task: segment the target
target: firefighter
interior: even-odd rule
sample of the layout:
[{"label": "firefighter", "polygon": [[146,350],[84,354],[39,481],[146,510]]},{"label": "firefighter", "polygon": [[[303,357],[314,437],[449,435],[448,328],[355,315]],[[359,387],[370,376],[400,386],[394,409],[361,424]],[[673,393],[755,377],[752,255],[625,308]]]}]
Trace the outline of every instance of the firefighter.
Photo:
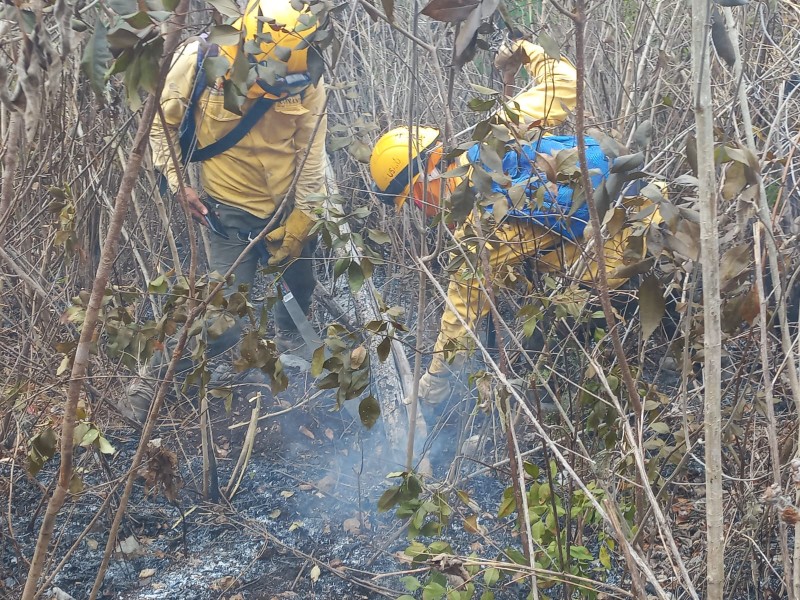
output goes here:
[{"label": "firefighter", "polygon": [[[465,363],[472,345],[469,333],[491,310],[481,289],[486,282],[478,257],[479,248],[485,248],[492,274],[500,274],[533,258],[538,272],[565,272],[586,256],[589,214],[587,204],[573,206],[573,190],[570,185],[550,185],[535,165],[537,153],[547,155],[578,146],[576,137],[544,134],[535,141],[521,144],[508,144],[505,156],[501,156],[503,173],[508,177],[504,187],[492,182],[492,191],[508,195],[508,189],[523,186],[528,199],[520,205],[509,202],[506,212],[481,239],[476,235],[471,217],[453,233],[458,246],[452,255],[452,260],[470,258],[450,277],[445,308],[430,364],[419,383],[419,397],[426,404],[435,405],[449,398],[456,375]],[[374,191],[384,203],[400,208],[409,197],[429,215],[436,213],[444,200],[466,183],[457,176],[442,177],[442,173],[466,164],[473,170],[491,171],[482,160],[480,144],[476,144],[457,161],[444,161],[439,130],[429,127],[400,127],[387,132],[377,142],[371,155],[370,167]],[[508,106],[516,105],[519,118],[516,130],[548,130],[564,122],[576,103],[576,71],[570,61],[549,57],[541,47],[526,41],[519,41],[501,50],[495,62],[507,82],[523,63],[536,85],[512,98]],[[609,172],[610,162],[594,139],[586,137],[586,152],[593,188],[601,184]],[[605,243],[604,253],[609,271],[622,264],[622,254],[630,231],[624,228]],[[596,274],[596,263],[588,259],[580,281],[590,283]],[[625,280],[611,280],[610,285],[617,286]]]},{"label": "firefighter", "polygon": [[[233,25],[242,32],[242,42],[234,47],[217,46],[196,38],[179,49],[168,73],[161,98],[163,121],[157,117],[150,135],[153,163],[173,193],[179,194],[179,172],[172,157],[174,152],[180,162],[199,161],[202,193],[185,184],[183,189],[187,208],[194,219],[210,227],[210,270],[225,274],[255,235],[262,231],[285,204],[275,228],[267,235],[265,242],[246,255],[234,271],[233,292],[242,284],[252,286],[259,262],[284,266],[280,275],[304,311],[308,313],[315,284],[312,261],[316,240],[310,233],[315,223],[314,196],[324,192],[324,141],[327,123],[325,114],[326,94],[322,80],[314,82],[308,72],[315,48],[311,42],[319,24],[307,5],[297,11],[289,0],[250,0],[243,16]],[[128,397],[137,420],[144,421],[154,396],[158,378],[170,356],[158,354],[128,389]],[[238,53],[244,51],[252,82],[239,115],[226,109],[224,87],[236,68]],[[287,310],[279,303],[274,310],[277,350],[305,356],[308,352]],[[214,356],[232,347],[240,338],[241,328],[238,322],[223,335],[208,342],[208,354]],[[223,56],[229,65],[227,74],[207,84],[212,64],[218,65]],[[179,367],[184,371],[192,367],[186,358]]]}]

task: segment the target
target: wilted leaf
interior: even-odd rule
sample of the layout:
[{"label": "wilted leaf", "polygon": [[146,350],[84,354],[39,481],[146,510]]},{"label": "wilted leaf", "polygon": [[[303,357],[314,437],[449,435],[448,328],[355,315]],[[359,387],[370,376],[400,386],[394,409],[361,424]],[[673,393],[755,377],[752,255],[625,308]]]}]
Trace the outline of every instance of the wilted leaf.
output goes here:
[{"label": "wilted leaf", "polygon": [[394,0],[381,0],[381,3],[384,9],[384,11],[389,22],[391,23],[393,22]]},{"label": "wilted leaf", "polygon": [[477,514],[473,514],[468,516],[464,519],[463,524],[465,531],[476,534],[481,533],[477,520]]},{"label": "wilted leaf", "polygon": [[431,0],[419,13],[434,20],[442,22],[454,23],[466,20],[469,16],[478,6],[479,2],[475,0]]},{"label": "wilted leaf", "polygon": [[721,14],[715,8],[712,14],[712,28],[711,32],[713,44],[719,57],[723,60],[730,66],[735,65],[736,55],[735,50]]},{"label": "wilted leaf", "polygon": [[371,150],[365,143],[357,139],[354,139],[347,147],[348,153],[357,161],[364,164],[369,164],[371,155]]},{"label": "wilted leaf", "polygon": [[321,570],[319,566],[315,564],[310,571],[309,575],[312,582],[315,583],[317,582],[321,574]]},{"label": "wilted leaf", "polygon": [[147,568],[140,571],[139,576],[140,579],[146,579],[154,576],[156,572],[156,570],[152,568]]},{"label": "wilted leaf", "polygon": [[315,439],[315,435],[308,429],[304,426],[301,425],[298,430],[304,435],[310,439],[314,440]]},{"label": "wilted leaf", "polygon": [[351,369],[359,369],[364,362],[367,356],[367,349],[361,345],[352,350],[351,355]]},{"label": "wilted leaf", "polygon": [[639,124],[633,135],[633,141],[639,148],[645,148],[649,145],[653,130],[652,122],[648,119]]},{"label": "wilted leaf", "polygon": [[374,396],[370,395],[363,399],[359,404],[359,414],[362,424],[369,430],[376,422],[380,415],[380,406],[377,400]]},{"label": "wilted leaf", "polygon": [[97,439],[97,445],[100,452],[104,454],[112,455],[116,452],[115,448],[111,444],[104,436],[99,436]]},{"label": "wilted leaf", "polygon": [[647,340],[659,324],[665,312],[665,302],[662,288],[660,283],[656,277],[650,276],[644,280],[639,289],[639,299],[640,317],[643,339]]},{"label": "wilted leaf", "polygon": [[137,554],[141,552],[141,546],[135,537],[132,535],[119,542],[119,551],[123,554],[128,555],[128,556]]},{"label": "wilted leaf", "polygon": [[739,162],[734,161],[728,165],[724,177],[724,182],[721,193],[725,200],[732,200],[744,189],[747,184],[747,180],[745,172],[745,165]]},{"label": "wilted leaf", "polygon": [[687,161],[689,164],[695,178],[698,174],[697,144],[696,137],[691,132],[686,138],[685,152]]},{"label": "wilted leaf", "polygon": [[720,263],[720,281],[723,286],[729,281],[741,275],[750,265],[751,249],[748,244],[741,244],[730,249],[723,254]]},{"label": "wilted leaf", "polygon": [[84,483],[81,477],[78,473],[73,473],[69,485],[69,492],[73,494],[78,494],[83,491],[84,487]]}]

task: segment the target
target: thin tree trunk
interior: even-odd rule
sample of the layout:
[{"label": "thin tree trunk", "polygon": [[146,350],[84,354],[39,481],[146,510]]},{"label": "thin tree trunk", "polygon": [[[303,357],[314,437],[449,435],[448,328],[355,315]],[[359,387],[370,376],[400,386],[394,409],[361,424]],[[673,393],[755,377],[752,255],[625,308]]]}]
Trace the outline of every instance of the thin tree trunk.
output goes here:
[{"label": "thin tree trunk", "polygon": [[11,112],[8,129],[8,138],[4,145],[6,151],[2,174],[2,187],[0,191],[0,245],[4,244],[6,226],[10,218],[14,188],[15,176],[21,153],[18,148],[22,141],[23,125],[24,121],[20,112]]},{"label": "thin tree trunk", "polygon": [[[45,512],[21,600],[33,600],[50,545],[57,517],[66,499],[73,472],[73,436],[75,428],[77,408],[90,357],[90,350],[94,343],[99,314],[112,267],[116,259],[121,232],[134,186],[138,178],[148,141],[148,134],[156,112],[158,94],[150,95],[144,105],[131,154],[125,169],[115,201],[115,209],[112,215],[101,253],[100,263],[94,280],[78,345],[76,349],[63,416],[60,444],[60,464],[58,480]],[[177,17],[167,37],[167,57],[162,63],[162,79],[178,40],[178,27],[184,18],[188,0],[183,0],[175,13]]]},{"label": "thin tree trunk", "polygon": [[707,600],[722,600],[724,588],[724,545],[721,434],[721,328],[720,313],[719,240],[717,228],[717,203],[712,104],[710,79],[709,0],[692,0],[692,67],[698,164],[700,228],[704,325],[704,413],[707,544]]}]

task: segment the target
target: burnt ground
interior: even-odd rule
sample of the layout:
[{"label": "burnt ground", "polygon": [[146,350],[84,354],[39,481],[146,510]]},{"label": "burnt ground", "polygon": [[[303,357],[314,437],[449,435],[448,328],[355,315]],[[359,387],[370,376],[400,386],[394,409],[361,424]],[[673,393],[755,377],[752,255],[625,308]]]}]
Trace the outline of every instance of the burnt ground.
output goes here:
[{"label": "burnt ground", "polygon": [[[403,470],[385,446],[380,422],[369,432],[346,410],[336,411],[330,393],[317,391],[307,378],[294,376],[290,388],[274,397],[265,392],[254,450],[236,494],[212,503],[201,500],[201,467],[197,411],[188,402],[171,402],[155,437],[175,455],[183,484],[175,506],[161,492],[145,495],[144,479],[137,480],[119,536],[120,544],[108,568],[101,597],[128,600],[160,599],[225,600],[316,598],[395,598],[407,592],[402,578],[410,574],[425,582],[428,566],[413,564],[403,551],[409,546],[403,520],[377,510],[377,499],[398,480],[385,478],[388,473]],[[51,583],[78,600],[88,597],[102,556],[119,491],[117,485],[125,475],[138,442],[138,434],[110,414],[97,414],[94,418],[118,452],[110,459],[79,448],[76,465],[84,472],[85,489],[62,509],[56,532],[57,546],[49,573],[73,544],[76,548]],[[510,478],[504,468],[486,468],[507,455],[497,422],[489,422],[490,435],[475,458],[461,461],[457,489],[468,494],[471,506],[453,492],[447,497],[454,513],[439,539],[449,543],[455,555],[510,562],[504,549],[521,549],[512,518],[497,519],[499,503]],[[58,465],[55,458],[33,479],[23,471],[22,448],[15,461],[0,456],[0,487],[4,515],[0,551],[0,598],[19,598],[47,496]],[[692,577],[700,580],[704,571],[704,507],[702,463],[692,459],[672,485],[665,511],[671,520],[672,532]],[[229,414],[217,400],[211,409],[220,485],[225,488],[241,451],[251,408],[243,395],[238,395]],[[756,590],[780,589],[771,574],[778,563],[758,571],[742,548],[730,548],[734,599],[755,597]],[[459,415],[446,420],[433,448],[434,483],[443,480],[452,466],[460,440],[481,429],[481,415],[471,429]],[[640,542],[663,585],[674,591],[677,582],[657,538],[646,535]],[[528,587],[502,578],[491,586],[497,600],[526,598]],[[678,375],[658,371],[658,364],[645,365],[646,378],[659,381],[659,389],[674,398]],[[598,580],[623,587],[623,564],[613,555],[611,571],[598,571]],[[768,523],[759,532],[763,550],[770,558],[780,553]],[[524,451],[539,447],[542,442],[523,430],[519,444]],[[83,531],[111,493],[111,506],[84,535]],[[679,419],[680,407],[669,404],[660,420]],[[475,405],[473,399],[462,399],[444,411]],[[483,573],[474,578],[479,594],[485,589]],[[596,557],[597,540],[587,539],[584,543]],[[464,526],[470,516],[477,515],[478,528]],[[544,467],[540,453],[526,458]],[[7,516],[14,534],[8,535]],[[671,476],[669,464],[662,476]],[[420,539],[428,545],[436,539]]]},{"label": "burnt ground", "polygon": [[[381,494],[398,480],[385,479],[386,474],[403,469],[389,457],[379,423],[369,432],[345,410],[335,412],[330,396],[316,391],[301,375],[282,394],[263,398],[262,414],[284,412],[261,420],[251,458],[236,495],[215,503],[202,501],[200,491],[201,462],[195,410],[172,402],[157,434],[164,448],[175,452],[184,484],[175,506],[160,493],[145,495],[144,479],[137,480],[119,537],[122,542],[109,565],[101,597],[125,599],[179,599],[364,598],[395,597],[407,592],[399,578],[415,567],[402,552],[409,545],[402,522],[389,513],[378,513],[376,503]],[[108,509],[88,532],[82,534],[109,493],[116,495],[111,504],[117,507],[118,483],[125,475],[139,438],[132,428],[108,425],[102,430],[118,452],[109,459],[78,448],[77,465],[84,470],[85,490],[66,504],[56,526],[56,563],[77,540],[77,547],[51,584],[79,600],[88,597],[103,553],[113,513]],[[0,462],[0,481],[12,481],[9,509],[15,542],[3,537],[0,598],[18,598],[28,569],[21,557],[30,558],[41,521],[45,493],[58,469],[55,458],[33,479],[9,461]],[[497,504],[507,483],[490,473],[472,478],[458,487],[480,502],[481,534],[467,532],[457,514],[471,512],[452,495],[455,514],[440,538],[450,543],[456,553],[497,560],[506,546],[518,547],[510,519],[497,520]],[[230,415],[218,404],[211,409],[220,485],[224,488],[238,459],[251,409],[244,398],[237,396]],[[443,450],[434,461],[434,478],[443,478],[453,459],[456,434],[464,427],[455,418],[439,438]],[[519,598],[527,594],[519,584],[497,583],[496,598]],[[414,572],[424,580],[426,568]]]}]

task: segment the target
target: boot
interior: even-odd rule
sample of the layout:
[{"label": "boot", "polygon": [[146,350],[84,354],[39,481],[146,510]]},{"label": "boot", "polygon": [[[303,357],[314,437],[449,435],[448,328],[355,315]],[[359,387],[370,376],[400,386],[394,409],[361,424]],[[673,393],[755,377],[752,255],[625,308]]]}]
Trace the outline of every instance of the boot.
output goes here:
[{"label": "boot", "polygon": [[141,424],[145,423],[151,405],[155,397],[157,385],[148,367],[142,367],[137,375],[125,389],[125,394],[132,412],[135,420]]}]

